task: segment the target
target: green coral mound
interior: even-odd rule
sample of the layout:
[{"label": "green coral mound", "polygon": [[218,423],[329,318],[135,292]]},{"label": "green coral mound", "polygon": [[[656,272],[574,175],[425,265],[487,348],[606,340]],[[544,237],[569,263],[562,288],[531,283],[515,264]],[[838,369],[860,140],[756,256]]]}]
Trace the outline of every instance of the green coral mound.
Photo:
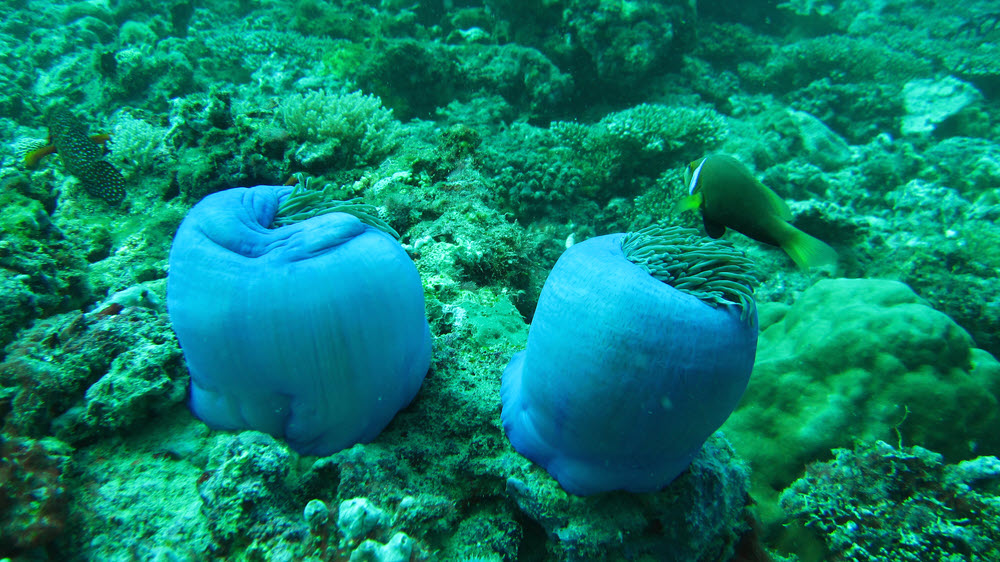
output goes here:
[{"label": "green coral mound", "polygon": [[830,449],[852,446],[854,439],[899,441],[936,450],[952,461],[1000,452],[1000,409],[1000,364],[988,353],[975,347],[969,335],[948,316],[930,307],[907,286],[897,281],[862,279],[822,280],[801,294],[792,306],[777,303],[760,306],[760,335],[754,371],[742,402],[723,427],[727,436],[754,467],[754,497],[763,508],[765,521],[775,516],[777,493],[792,483],[808,463],[828,458]]},{"label": "green coral mound", "polygon": [[400,236],[392,227],[378,216],[378,211],[375,206],[363,203],[360,197],[344,200],[335,199],[336,186],[332,183],[321,189],[314,188],[309,178],[301,179],[288,197],[282,202],[272,223],[272,227],[278,227],[296,223],[320,215],[337,212],[349,214],[356,217],[362,222],[385,232],[391,235],[398,240]]},{"label": "green coral mound", "polygon": [[742,321],[746,321],[755,311],[753,288],[756,282],[752,274],[753,262],[727,241],[706,238],[693,229],[656,224],[627,234],[622,238],[621,246],[626,258],[648,272],[655,278],[679,290],[692,295],[712,306],[735,304],[740,307]]}]

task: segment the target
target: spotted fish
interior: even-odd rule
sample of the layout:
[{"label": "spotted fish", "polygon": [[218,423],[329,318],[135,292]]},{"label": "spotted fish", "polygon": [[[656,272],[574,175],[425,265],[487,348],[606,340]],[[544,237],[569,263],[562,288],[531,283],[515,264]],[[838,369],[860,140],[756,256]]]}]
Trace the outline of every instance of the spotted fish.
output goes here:
[{"label": "spotted fish", "polygon": [[25,157],[25,164],[29,167],[35,167],[42,156],[55,152],[59,154],[66,172],[78,178],[90,194],[104,200],[113,206],[119,205],[125,198],[125,179],[111,164],[102,159],[102,151],[98,143],[107,140],[106,136],[89,137],[85,128],[73,114],[64,107],[56,106],[50,112],[48,125],[50,145],[28,153]]}]

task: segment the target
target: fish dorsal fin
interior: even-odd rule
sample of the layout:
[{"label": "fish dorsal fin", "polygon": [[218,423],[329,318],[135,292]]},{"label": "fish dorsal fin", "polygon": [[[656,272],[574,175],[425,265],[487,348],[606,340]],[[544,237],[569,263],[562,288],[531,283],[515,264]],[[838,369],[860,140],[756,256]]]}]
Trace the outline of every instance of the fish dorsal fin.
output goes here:
[{"label": "fish dorsal fin", "polygon": [[767,195],[769,205],[780,218],[786,221],[790,221],[792,218],[792,214],[786,201],[774,191],[767,187],[765,191]]},{"label": "fish dorsal fin", "polygon": [[[726,183],[730,185],[759,192],[764,197],[763,206],[758,202],[758,211],[767,211],[787,222],[791,219],[791,212],[784,199],[760,181],[749,167],[732,156],[719,154],[710,156],[705,159],[712,158],[714,167],[711,171],[713,175],[713,181]],[[701,175],[705,177],[709,170],[704,170]],[[729,194],[735,194],[735,191],[730,191]]]},{"label": "fish dorsal fin", "polygon": [[765,197],[766,201],[766,205],[774,214],[787,222],[792,219],[791,211],[786,201],[772,189],[759,180],[748,167],[742,166],[742,171],[748,180],[759,186]]}]

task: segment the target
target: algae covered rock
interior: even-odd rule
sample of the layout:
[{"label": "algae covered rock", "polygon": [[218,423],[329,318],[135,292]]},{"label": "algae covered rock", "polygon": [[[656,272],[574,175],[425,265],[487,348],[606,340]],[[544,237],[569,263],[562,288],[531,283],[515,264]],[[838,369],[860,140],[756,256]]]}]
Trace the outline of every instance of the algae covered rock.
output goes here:
[{"label": "algae covered rock", "polygon": [[946,466],[941,455],[917,446],[898,449],[882,441],[858,443],[852,449],[835,449],[833,461],[811,464],[804,475],[781,494],[781,503],[793,524],[790,528],[800,531],[799,540],[820,539],[825,545],[824,560],[900,562],[910,560],[997,560],[999,555],[1000,489],[1000,461],[992,455]]},{"label": "algae covered rock", "polygon": [[6,414],[2,428],[11,434],[37,438],[53,435],[73,446],[89,440],[121,434],[132,430],[185,400],[187,380],[181,353],[164,314],[143,306],[127,306],[115,303],[87,314],[73,312],[49,317],[22,331],[17,339],[7,347],[7,355],[0,367],[0,411]]},{"label": "algae covered rock", "polygon": [[1000,393],[1000,363],[985,351],[974,348],[970,336],[946,315],[931,308],[904,284],[885,280],[842,279],[821,281],[803,293],[792,306],[774,304],[761,306],[761,332],[755,369],[741,405],[723,428],[738,452],[752,462],[755,494],[765,504],[797,477],[807,463],[827,458],[831,448],[849,447],[854,439],[898,441],[939,451],[952,461],[1000,451],[998,400]]},{"label": "algae covered rock", "polygon": [[[556,481],[539,470],[518,470],[506,480],[506,494],[517,506],[524,518],[533,523],[525,529],[526,539],[518,553],[520,560],[547,560],[570,561],[597,560],[656,560],[660,562],[706,560],[731,560],[741,537],[749,531],[745,510],[749,472],[746,463],[736,456],[725,436],[717,432],[702,447],[687,470],[659,492],[638,494],[615,492],[582,497],[565,493]],[[545,541],[538,537],[526,540],[537,529],[545,530]]]},{"label": "algae covered rock", "polygon": [[919,135],[933,132],[936,126],[981,98],[981,95],[974,86],[950,76],[938,80],[926,79],[911,80],[904,85],[902,92],[906,114],[902,120],[901,130],[904,135]]},{"label": "algae covered rock", "polygon": [[[23,550],[38,549],[58,538],[66,527],[68,493],[65,475],[72,467],[72,447],[52,437],[37,439],[10,437],[0,432],[0,480],[3,484],[0,488],[0,553],[0,557]],[[29,558],[14,557],[20,560]]]}]

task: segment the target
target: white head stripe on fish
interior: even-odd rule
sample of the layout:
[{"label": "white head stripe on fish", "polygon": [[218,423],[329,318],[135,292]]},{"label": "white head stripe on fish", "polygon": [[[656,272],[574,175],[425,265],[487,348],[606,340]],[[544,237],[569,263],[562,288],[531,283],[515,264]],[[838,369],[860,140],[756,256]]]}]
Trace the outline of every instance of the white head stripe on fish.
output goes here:
[{"label": "white head stripe on fish", "polygon": [[693,195],[702,169],[706,162],[707,158],[703,158],[691,176],[689,186],[689,195]]}]

